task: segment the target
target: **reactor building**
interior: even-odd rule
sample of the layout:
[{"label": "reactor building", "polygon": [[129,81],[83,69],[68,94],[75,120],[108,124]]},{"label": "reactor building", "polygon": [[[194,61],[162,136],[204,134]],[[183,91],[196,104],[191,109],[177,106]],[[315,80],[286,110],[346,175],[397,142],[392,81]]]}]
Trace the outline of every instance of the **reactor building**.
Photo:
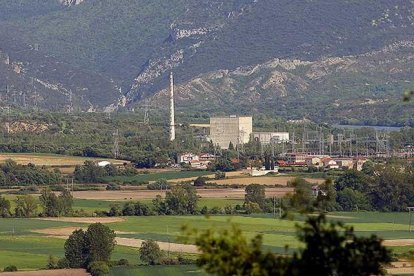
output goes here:
[{"label": "reactor building", "polygon": [[214,145],[218,145],[222,149],[228,149],[230,142],[236,147],[238,145],[248,143],[253,130],[252,125],[252,117],[245,117],[233,115],[225,117],[210,117],[210,138]]}]

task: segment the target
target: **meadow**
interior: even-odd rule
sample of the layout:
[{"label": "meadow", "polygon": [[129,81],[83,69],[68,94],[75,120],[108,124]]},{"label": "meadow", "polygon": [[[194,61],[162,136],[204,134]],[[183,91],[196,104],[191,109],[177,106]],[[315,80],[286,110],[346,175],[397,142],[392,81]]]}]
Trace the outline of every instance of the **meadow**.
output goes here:
[{"label": "meadow", "polygon": [[[296,225],[303,223],[304,217],[297,216],[295,220],[283,220],[267,215],[258,215],[254,216],[167,216],[145,217],[126,217],[124,221],[106,224],[111,228],[117,231],[117,237],[129,239],[153,239],[157,241],[168,243],[182,243],[179,238],[182,234],[181,230],[182,226],[186,225],[200,229],[214,228],[219,230],[228,228],[231,223],[237,224],[243,231],[244,235],[249,239],[258,234],[263,235],[263,245],[266,250],[281,253],[291,252],[301,246],[296,237]],[[65,237],[51,237],[47,235],[48,229],[75,227],[87,228],[88,224],[75,222],[61,221],[48,221],[36,219],[0,219],[0,268],[14,264],[20,269],[38,269],[45,268],[49,254],[60,257],[64,255],[63,246]],[[338,220],[354,226],[355,230],[358,235],[376,234],[387,240],[387,244],[392,245],[394,240],[407,241],[405,245],[392,246],[395,253],[402,254],[412,249],[414,242],[414,232],[408,232],[408,213],[393,213],[356,212],[352,213],[330,213],[328,217],[331,220]],[[134,266],[131,270],[123,268],[112,268],[112,275],[163,275],[169,271],[168,275],[181,275],[185,272],[197,275],[201,275],[195,266],[156,267],[156,268],[136,266],[140,264],[137,248],[117,245],[112,258],[114,260],[125,258]],[[35,230],[42,230],[43,234],[32,232]],[[186,253],[177,249],[175,254]],[[290,250],[284,249],[287,244]]]}]

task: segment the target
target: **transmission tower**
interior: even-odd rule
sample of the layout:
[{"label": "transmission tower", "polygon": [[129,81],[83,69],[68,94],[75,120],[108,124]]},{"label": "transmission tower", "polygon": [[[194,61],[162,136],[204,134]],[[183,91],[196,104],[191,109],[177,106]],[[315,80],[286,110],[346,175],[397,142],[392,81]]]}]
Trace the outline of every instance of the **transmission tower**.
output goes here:
[{"label": "transmission tower", "polygon": [[114,139],[113,152],[114,157],[116,160],[119,156],[119,130],[117,129],[113,134]]}]

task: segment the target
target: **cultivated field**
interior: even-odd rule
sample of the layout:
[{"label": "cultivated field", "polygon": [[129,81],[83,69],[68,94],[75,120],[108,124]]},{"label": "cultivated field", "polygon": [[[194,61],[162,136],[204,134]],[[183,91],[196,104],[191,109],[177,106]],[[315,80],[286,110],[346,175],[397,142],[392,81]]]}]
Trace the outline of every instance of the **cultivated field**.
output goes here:
[{"label": "cultivated field", "polygon": [[[286,186],[289,181],[292,181],[296,178],[292,176],[278,176],[270,177],[265,176],[261,177],[247,177],[231,178],[219,180],[212,180],[208,182],[213,182],[218,184],[221,185],[247,185],[251,184],[270,185],[281,185]],[[321,184],[325,181],[324,179],[312,178],[305,178],[305,180],[311,183],[320,184]]]},{"label": "cultivated field", "polygon": [[[263,236],[264,248],[276,252],[285,252],[285,245],[289,245],[290,252],[301,246],[296,237],[295,225],[302,222],[304,218],[298,217],[296,221],[282,220],[268,216],[212,216],[208,218],[201,216],[157,216],[155,217],[125,217],[112,220],[96,218],[70,218],[50,220],[40,219],[0,219],[0,268],[10,265],[15,265],[20,269],[37,269],[45,267],[49,254],[62,258],[64,238],[73,230],[79,228],[86,228],[90,222],[103,222],[116,231],[118,244],[113,255],[113,259],[127,258],[132,264],[139,264],[137,248],[142,240],[151,239],[158,241],[163,249],[178,252],[196,253],[195,247],[189,245],[183,245],[177,238],[181,235],[181,226],[186,225],[200,229],[214,228],[219,229],[229,228],[230,223],[235,223],[242,229],[245,236],[251,238],[260,232]],[[408,231],[408,213],[392,213],[356,212],[354,213],[331,213],[329,219],[342,221],[349,225],[354,225],[357,235],[367,235],[374,233],[385,239],[384,244],[392,248],[397,253],[408,252],[414,245],[413,234]],[[197,271],[196,267],[173,267],[172,270],[180,271],[185,268],[188,273]],[[410,270],[406,266],[394,271]],[[168,269],[168,267],[160,267],[155,269]],[[119,272],[120,267],[113,270]],[[122,275],[137,275],[135,274],[118,274]],[[143,267],[143,270],[152,269]]]},{"label": "cultivated field", "polygon": [[[158,195],[165,196],[166,191],[152,190],[137,190],[133,191],[129,190],[120,190],[116,191],[74,191],[72,194],[75,199],[84,199],[114,201],[139,200],[145,200],[154,199]],[[244,199],[245,193],[245,189],[243,188],[234,189],[226,188],[219,189],[215,188],[207,189],[197,189],[197,193],[199,197],[209,199],[207,198],[216,199]],[[266,196],[271,197],[275,196],[280,197],[286,194],[286,193],[293,192],[293,188],[266,188]]]}]

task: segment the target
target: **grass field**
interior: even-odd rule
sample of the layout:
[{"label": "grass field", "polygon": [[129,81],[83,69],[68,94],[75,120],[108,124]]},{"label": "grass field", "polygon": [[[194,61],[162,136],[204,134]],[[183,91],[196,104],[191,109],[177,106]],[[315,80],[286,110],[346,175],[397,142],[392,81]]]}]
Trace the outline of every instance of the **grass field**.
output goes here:
[{"label": "grass field", "polygon": [[146,182],[155,181],[161,179],[182,181],[194,178],[201,176],[210,175],[212,172],[204,171],[171,171],[169,172],[160,172],[156,173],[140,174],[133,176],[122,176],[106,177],[103,179],[107,182],[122,182],[120,183],[127,182]]},{"label": "grass field", "polygon": [[[289,246],[290,252],[301,246],[296,237],[295,225],[303,223],[303,217],[297,217],[295,221],[279,219],[264,215],[255,216],[212,216],[208,218],[201,216],[168,216],[146,217],[128,217],[123,221],[106,224],[111,228],[117,231],[122,231],[117,236],[122,238],[145,239],[152,239],[165,242],[179,242],[178,238],[181,234],[181,226],[186,225],[200,229],[205,229],[213,227],[217,229],[227,229],[231,223],[235,223],[242,229],[245,236],[250,238],[258,234],[263,235],[264,247],[274,252],[285,252],[285,245]],[[0,219],[0,268],[13,264],[20,269],[35,269],[45,267],[49,254],[62,257],[64,240],[45,236],[46,234],[35,233],[30,230],[40,229],[74,227],[88,227],[86,223],[55,221],[47,221],[35,219]],[[355,230],[358,235],[376,234],[387,240],[402,239],[414,239],[414,233],[408,231],[408,213],[394,213],[356,212],[354,213],[329,213],[329,219],[338,220],[354,226]],[[111,270],[112,275],[177,275],[186,274],[199,275],[197,269],[192,266],[166,267],[136,267],[131,269],[115,268]],[[132,265],[139,265],[138,250],[135,248],[117,245],[113,256],[114,260],[122,258],[128,259]],[[396,253],[404,253],[412,249],[413,245],[392,247]],[[97,206],[89,206],[93,208]]]},{"label": "grass field", "polygon": [[42,154],[40,153],[36,154],[14,153],[0,153],[0,163],[4,163],[6,159],[11,159],[19,164],[26,165],[30,163],[41,166],[71,166],[80,165],[87,161],[98,161],[105,160],[110,162],[114,164],[122,164],[129,161],[111,159],[101,158],[92,158],[84,157],[70,156],[54,154]]},{"label": "grass field", "polygon": [[140,267],[130,268],[119,267],[111,268],[110,275],[117,276],[132,276],[143,275],[160,276],[164,276],[166,275],[171,276],[192,275],[196,276],[207,275],[207,274],[202,272],[199,268],[194,265],[182,265],[180,266],[144,266]]}]

